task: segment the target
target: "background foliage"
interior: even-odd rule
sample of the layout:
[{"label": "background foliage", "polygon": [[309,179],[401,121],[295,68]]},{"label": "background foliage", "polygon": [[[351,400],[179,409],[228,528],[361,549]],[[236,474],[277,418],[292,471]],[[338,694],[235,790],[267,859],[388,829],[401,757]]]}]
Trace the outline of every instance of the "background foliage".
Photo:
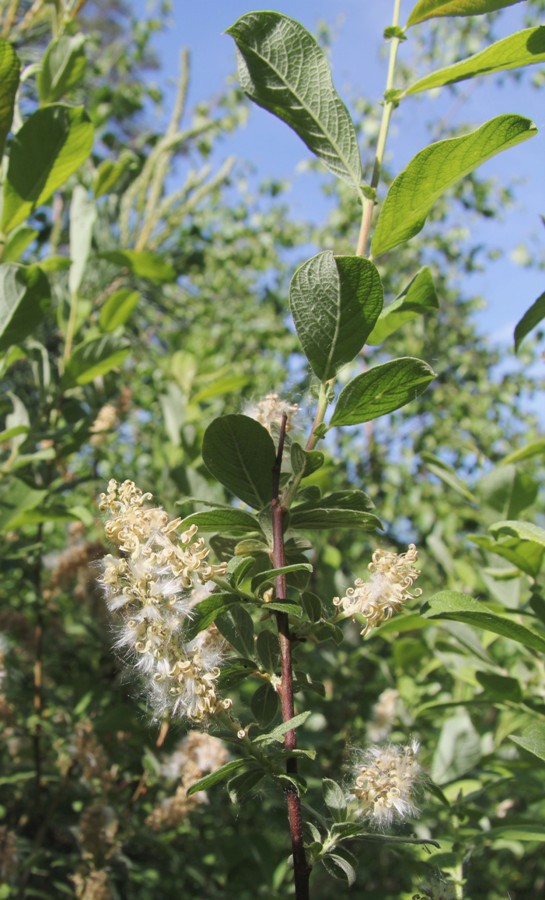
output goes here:
[{"label": "background foliage", "polygon": [[[192,111],[186,107],[190,54],[182,53],[177,97],[165,133],[152,131],[150,110],[163,99],[147,82],[153,35],[162,19],[135,21],[124,3],[33,4],[2,3],[0,135],[5,142],[0,341],[1,413],[0,523],[2,564],[1,655],[0,897],[286,897],[291,889],[283,797],[264,785],[231,803],[223,786],[187,799],[188,784],[225,761],[220,747],[198,756],[198,738],[178,726],[161,735],[115,661],[95,563],[106,551],[94,500],[108,478],[131,478],[175,515],[199,509],[187,497],[218,504],[229,498],[202,464],[203,431],[215,415],[237,413],[273,390],[302,407],[294,429],[307,430],[316,392],[288,317],[289,261],[305,259],[310,242],[318,249],[353,254],[359,214],[350,186],[337,183],[338,205],[325,224],[289,221],[279,184],[265,182],[249,190],[238,160],[216,164],[223,135],[243,124],[248,104],[237,89]],[[304,739],[317,751],[316,763],[301,766],[311,789],[325,776],[345,783],[352,748],[377,740],[419,739],[430,784],[420,801],[421,817],[403,833],[439,841],[439,850],[372,841],[350,847],[361,860],[354,897],[449,896],[441,880],[463,884],[461,896],[491,898],[539,896],[545,887],[543,858],[545,761],[543,533],[527,529],[543,523],[543,441],[536,416],[535,333],[519,349],[526,368],[501,368],[502,354],[475,331],[471,275],[483,253],[477,237],[478,222],[513,201],[513,188],[473,173],[436,204],[423,234],[381,259],[381,275],[388,301],[425,265],[432,268],[439,308],[408,322],[374,353],[374,363],[405,355],[430,360],[440,377],[418,401],[386,418],[327,436],[325,465],[311,480],[326,491],[365,486],[386,525],[380,543],[401,551],[412,541],[420,550],[425,605],[383,626],[373,641],[363,644],[356,628],[348,628],[340,645],[331,640],[299,647],[299,701],[312,708]],[[311,590],[328,604],[371,557],[377,538],[341,529],[313,541]],[[495,18],[432,22],[413,39],[420,61],[430,64],[455,23],[460,58],[477,50]],[[377,113],[363,97],[353,104],[365,161],[376,136],[362,124]],[[315,870],[312,896],[331,897],[332,881],[326,869]],[[240,689],[249,703],[261,683],[254,677]],[[360,355],[341,378],[363,371],[369,360]],[[221,557],[230,542],[219,534],[210,542]],[[527,3],[531,24],[537,24],[542,3]],[[414,80],[408,66],[399,71],[400,90]],[[251,709],[267,725],[260,697]],[[470,597],[486,601],[486,613]]]}]

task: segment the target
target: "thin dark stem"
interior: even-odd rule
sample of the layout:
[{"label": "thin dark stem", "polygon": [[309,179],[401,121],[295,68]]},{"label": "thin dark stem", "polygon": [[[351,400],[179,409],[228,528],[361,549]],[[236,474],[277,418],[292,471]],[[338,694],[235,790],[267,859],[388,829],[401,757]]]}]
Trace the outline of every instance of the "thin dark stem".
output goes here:
[{"label": "thin dark stem", "polygon": [[[42,755],[41,748],[42,726],[41,721],[43,710],[43,650],[44,622],[42,588],[42,558],[41,553],[36,560],[34,567],[34,581],[37,607],[34,631],[34,659],[33,682],[33,709],[35,721],[32,737],[35,767],[36,796],[38,805],[41,801],[42,779]],[[42,539],[42,524],[38,529],[37,542],[40,547]]]},{"label": "thin dark stem", "polygon": [[[286,794],[293,857],[295,888],[297,900],[309,900],[309,878],[310,872],[305,853],[303,837],[303,827],[300,798],[294,785],[288,784]],[[280,495],[280,480],[287,419],[287,415],[283,415],[277,453],[272,475],[273,490],[272,505],[272,518],[273,540],[272,562],[276,569],[285,566],[284,534],[284,516],[286,511],[281,502]],[[281,686],[280,695],[283,721],[285,722],[294,717],[293,677],[292,672],[292,644],[287,613],[277,612],[276,616],[281,658]],[[285,574],[276,577],[276,601],[287,600]],[[297,742],[295,729],[289,729],[284,738],[284,747],[288,750],[295,750]],[[297,759],[291,756],[286,762],[286,774],[297,775]]]}]

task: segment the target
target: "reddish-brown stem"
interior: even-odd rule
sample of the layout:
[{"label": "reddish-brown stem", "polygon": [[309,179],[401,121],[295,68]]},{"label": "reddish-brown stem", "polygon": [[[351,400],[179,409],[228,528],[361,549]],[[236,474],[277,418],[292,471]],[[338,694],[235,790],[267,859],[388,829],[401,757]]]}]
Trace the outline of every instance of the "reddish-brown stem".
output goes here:
[{"label": "reddish-brown stem", "polygon": [[[294,785],[288,784],[286,794],[293,857],[295,888],[297,900],[309,900],[309,878],[310,872],[305,853],[303,837],[303,827],[300,798]],[[272,520],[273,538],[272,562],[275,568],[285,567],[284,534],[284,516],[286,511],[281,502],[280,493],[280,481],[287,417],[284,413],[282,420],[277,452],[273,474]],[[294,715],[292,660],[292,644],[287,613],[277,612],[276,616],[281,660],[281,685],[280,694],[283,722],[290,720]],[[287,600],[285,575],[279,575],[276,579],[275,592],[277,601]],[[284,736],[284,745],[287,750],[295,750],[297,742],[295,729],[290,729]],[[297,775],[297,761],[295,757],[289,757],[286,762],[286,774]]]}]

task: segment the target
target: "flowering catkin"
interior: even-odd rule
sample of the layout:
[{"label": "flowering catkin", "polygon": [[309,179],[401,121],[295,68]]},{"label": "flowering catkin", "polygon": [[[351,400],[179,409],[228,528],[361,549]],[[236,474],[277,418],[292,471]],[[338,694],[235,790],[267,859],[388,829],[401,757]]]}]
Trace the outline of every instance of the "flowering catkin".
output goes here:
[{"label": "flowering catkin", "polygon": [[194,524],[180,534],[181,519],[170,520],[165,510],[147,506],[153,495],[141,491],[131,480],[120,484],[111,479],[106,493],[100,495],[99,508],[112,514],[105,526],[106,535],[124,555],[120,558],[108,554],[103,561],[103,573],[100,579],[106,594],[108,608],[115,614],[119,623],[116,647],[123,651],[143,677],[150,705],[158,718],[166,714],[201,722],[230,703],[217,699],[216,686],[222,654],[222,640],[215,628],[209,628],[189,642],[183,632],[202,586],[226,572],[226,564],[212,565],[207,561],[209,551],[202,538],[194,539],[198,529]]},{"label": "flowering catkin", "polygon": [[364,752],[357,765],[355,781],[351,795],[358,803],[358,814],[374,823],[380,829],[389,827],[396,821],[401,822],[416,815],[418,811],[414,801],[415,790],[422,777],[422,770],[416,758],[420,746],[414,739],[409,745],[403,747],[395,745],[370,747]]},{"label": "flowering catkin", "polygon": [[406,599],[414,599],[422,594],[420,589],[409,590],[420,573],[414,565],[419,556],[415,544],[410,544],[406,553],[401,554],[379,549],[374,552],[368,568],[372,574],[367,583],[357,577],[353,587],[348,588],[344,597],[333,599],[334,606],[341,607],[346,616],[360,615],[366,618],[366,624],[361,633],[364,636],[401,609]]}]

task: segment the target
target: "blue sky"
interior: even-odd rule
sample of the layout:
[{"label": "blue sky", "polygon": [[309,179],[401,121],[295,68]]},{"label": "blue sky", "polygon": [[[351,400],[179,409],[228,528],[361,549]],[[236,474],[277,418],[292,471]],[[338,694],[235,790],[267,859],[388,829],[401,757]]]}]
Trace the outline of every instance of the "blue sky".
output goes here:
[{"label": "blue sky", "polygon": [[[479,317],[479,328],[510,346],[514,323],[545,288],[545,274],[520,268],[510,256],[516,246],[532,240],[537,253],[545,254],[545,235],[538,216],[545,213],[544,165],[545,159],[545,90],[531,90],[528,76],[516,84],[511,81],[500,92],[488,77],[465,83],[468,91],[463,103],[453,104],[447,90],[425,95],[425,102],[407,99],[396,113],[388,144],[388,161],[394,172],[400,171],[417,151],[428,142],[422,122],[448,114],[450,124],[472,122],[475,126],[500,113],[515,112],[533,119],[541,130],[538,136],[489,161],[482,169],[484,175],[517,178],[516,207],[503,221],[482,222],[478,239],[502,248],[502,259],[488,265],[485,273],[472,277],[471,292],[484,294],[488,307]],[[331,57],[335,85],[348,106],[360,91],[377,104],[383,93],[387,61],[380,51],[383,29],[389,22],[393,3],[380,0],[289,0],[267,6],[297,19],[313,32],[319,20],[325,20],[333,29],[335,36]],[[191,104],[220,94],[227,78],[235,71],[234,44],[223,31],[245,12],[262,7],[244,0],[206,0],[202,3],[175,0],[169,28],[155,38],[155,46],[163,69],[153,77],[163,88],[177,73],[180,47],[187,46],[192,54]],[[221,145],[225,156],[233,154],[252,161],[259,179],[286,178],[293,184],[288,199],[295,215],[321,221],[327,208],[314,176],[301,170],[300,163],[309,157],[307,149],[289,128],[261,109],[253,108],[248,125]],[[524,2],[507,9],[496,29],[500,38],[523,27]],[[402,22],[414,6],[413,0],[402,0]],[[134,0],[135,13],[144,7],[143,0]],[[407,56],[410,52],[409,41],[399,51]],[[438,61],[437,68],[452,61],[446,58]],[[461,20],[451,19],[453,29]]]}]

